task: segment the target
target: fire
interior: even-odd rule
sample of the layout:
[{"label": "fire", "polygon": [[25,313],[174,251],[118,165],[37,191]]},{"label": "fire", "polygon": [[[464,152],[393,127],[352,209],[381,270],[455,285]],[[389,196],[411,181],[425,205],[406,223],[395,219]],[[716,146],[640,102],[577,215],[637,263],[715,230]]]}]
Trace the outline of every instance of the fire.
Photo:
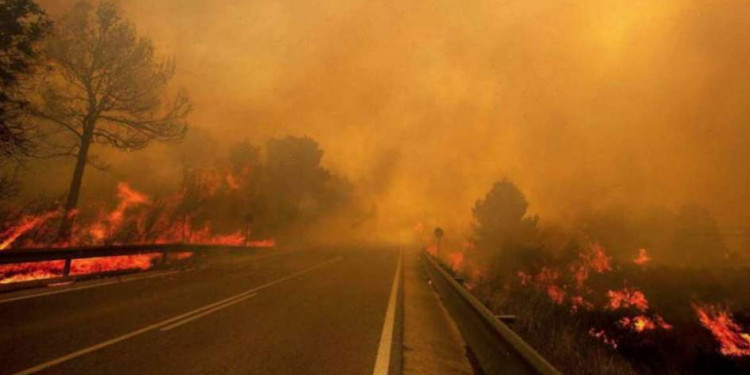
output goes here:
[{"label": "fire", "polygon": [[603,273],[611,270],[610,260],[611,258],[607,256],[602,246],[597,243],[593,243],[589,245],[589,252],[579,253],[580,261],[578,263],[570,266],[570,270],[576,282],[576,286],[580,289],[583,288],[588,278],[591,271],[598,273]]},{"label": "fire", "polygon": [[98,258],[75,259],[71,262],[70,275],[76,275],[109,272],[123,270],[146,270],[152,267],[155,261],[161,258],[161,254],[156,253],[154,254],[147,254],[123,256],[104,257]]},{"label": "fire", "polygon": [[517,273],[521,285],[534,287],[546,293],[552,301],[558,304],[570,303],[572,311],[576,311],[580,308],[587,310],[593,309],[594,305],[581,295],[591,291],[586,285],[590,273],[603,273],[611,270],[610,259],[601,245],[593,243],[589,245],[588,251],[580,253],[577,261],[562,270],[546,267],[542,267],[537,274],[533,275],[523,272]]},{"label": "fire", "polygon": [[414,230],[421,233],[424,229],[424,224],[421,222],[416,222],[413,227],[413,231]]},{"label": "fire", "polygon": [[226,170],[226,174],[225,179],[227,185],[230,189],[235,191],[239,190],[240,186],[238,181],[237,179],[231,171],[227,168]]},{"label": "fire", "polygon": [[674,327],[667,323],[658,315],[654,315],[654,317],[650,318],[644,315],[638,315],[632,318],[624,317],[618,321],[618,325],[623,328],[630,329],[635,332],[642,332],[648,330],[653,330],[659,328],[670,330]]},{"label": "fire", "polygon": [[[186,242],[193,243],[211,244],[218,245],[225,245],[240,246],[245,244],[245,237],[241,231],[225,235],[214,235],[211,230],[210,226],[207,223],[204,227],[196,231],[187,230],[189,234]],[[173,241],[165,241],[167,242],[174,242]]]},{"label": "fire", "polygon": [[256,240],[252,241],[248,241],[247,244],[248,247],[267,248],[272,248],[276,246],[276,243],[275,239],[271,238],[270,239]]},{"label": "fire", "polygon": [[611,258],[606,255],[604,249],[601,245],[597,243],[590,244],[590,252],[586,254],[581,254],[581,258],[583,259],[585,264],[590,268],[596,272],[601,273],[611,270],[610,261]]},{"label": "fire", "polygon": [[24,216],[17,225],[11,227],[0,234],[0,238],[4,238],[0,243],[0,250],[4,250],[8,248],[21,236],[31,230],[38,227],[48,220],[60,215],[60,210],[57,210],[49,212],[36,216]]},{"label": "fire", "polygon": [[746,356],[750,356],[750,333],[746,332],[742,327],[733,320],[731,313],[727,309],[709,305],[700,305],[694,302],[692,306],[698,317],[702,325],[709,330],[720,345],[720,353],[726,356],[741,357]]},{"label": "fire", "polygon": [[436,256],[437,254],[437,245],[433,244],[426,246],[426,248],[427,252],[433,256]]},{"label": "fire", "polygon": [[564,301],[566,293],[559,287],[556,285],[549,285],[547,288],[547,293],[550,298],[556,303],[561,305]]},{"label": "fire", "polygon": [[88,231],[92,238],[97,241],[102,241],[108,238],[119,229],[123,222],[125,213],[130,208],[149,203],[149,198],[145,195],[132,189],[127,183],[120,182],[117,187],[119,202],[116,208],[108,214],[103,216],[88,229]]},{"label": "fire", "polygon": [[[146,254],[108,257],[79,259],[75,259],[71,262],[70,275],[81,275],[126,270],[148,270],[163,256],[159,253]],[[61,260],[26,263],[0,265],[0,284],[4,284],[50,278],[62,277],[65,262]],[[189,252],[184,253],[177,253],[173,259],[184,259],[193,255]]]},{"label": "fire", "polygon": [[579,307],[585,310],[589,310],[589,311],[594,309],[594,304],[591,303],[587,301],[582,297],[584,296],[571,296],[569,300],[570,300],[571,306],[572,311],[574,312],[578,311]]},{"label": "fire", "polygon": [[633,307],[641,311],[646,311],[648,308],[648,301],[643,292],[630,288],[625,288],[619,291],[608,290],[607,294],[609,299],[608,308],[613,310],[623,308]]},{"label": "fire", "polygon": [[64,266],[64,261],[41,261],[43,262],[25,263],[0,265],[0,284],[5,284],[26,281],[48,278],[58,277],[61,276]]},{"label": "fire", "polygon": [[613,339],[608,337],[605,332],[604,330],[598,330],[598,331],[592,328],[587,332],[592,336],[600,340],[614,349],[617,349],[618,345],[617,342]]},{"label": "fire", "polygon": [[461,252],[454,252],[450,253],[448,258],[448,262],[451,268],[454,272],[458,272],[462,270],[463,266],[464,258],[464,254]]},{"label": "fire", "polygon": [[[227,234],[216,234],[211,230],[210,223],[206,222],[196,230],[189,214],[175,214],[186,195],[182,192],[155,202],[148,196],[131,188],[127,183],[122,182],[117,185],[117,205],[110,211],[103,211],[92,221],[79,220],[75,223],[71,237],[64,243],[53,243],[55,247],[96,245],[101,244],[120,244],[124,241],[143,244],[158,244],[179,242],[271,248],[276,246],[275,240],[271,238],[248,241],[242,230]],[[149,254],[72,260],[70,274],[75,275],[122,270],[143,270],[151,268],[161,254]],[[6,283],[62,276],[63,261],[0,265],[0,283]],[[45,222],[61,215],[60,209],[36,216],[23,216],[18,223],[0,233],[0,250],[16,245],[20,237],[32,230],[41,228]],[[229,189],[234,189],[232,182],[235,177],[227,170],[226,176],[216,173],[197,176],[212,189],[226,177],[226,182]],[[43,245],[44,241],[37,242],[25,239],[19,246],[34,247],[49,246],[50,240]],[[183,259],[192,256],[191,252],[170,255],[170,259]]]},{"label": "fire", "polygon": [[638,250],[638,256],[632,261],[636,264],[642,266],[650,262],[651,259],[647,252],[646,248],[642,248]]}]

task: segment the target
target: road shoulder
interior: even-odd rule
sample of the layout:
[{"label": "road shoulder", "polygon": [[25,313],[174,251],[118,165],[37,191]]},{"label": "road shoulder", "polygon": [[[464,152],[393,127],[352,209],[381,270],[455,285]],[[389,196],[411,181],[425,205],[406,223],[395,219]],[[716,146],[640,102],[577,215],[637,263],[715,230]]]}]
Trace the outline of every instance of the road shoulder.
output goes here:
[{"label": "road shoulder", "polygon": [[414,251],[404,251],[403,267],[404,317],[403,344],[403,375],[441,375],[445,374],[458,375],[470,375],[474,373],[466,354],[466,345],[455,323],[442,305],[438,296],[429,284],[429,279],[421,269],[418,260],[418,253]]}]

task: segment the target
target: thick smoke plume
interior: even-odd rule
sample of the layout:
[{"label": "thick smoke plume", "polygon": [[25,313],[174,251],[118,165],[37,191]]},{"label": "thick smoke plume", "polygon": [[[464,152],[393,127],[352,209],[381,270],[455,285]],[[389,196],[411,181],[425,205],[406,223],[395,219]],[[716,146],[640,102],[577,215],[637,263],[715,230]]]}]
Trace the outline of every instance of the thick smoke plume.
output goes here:
[{"label": "thick smoke plume", "polygon": [[[244,137],[262,144],[267,138],[290,134],[315,138],[325,151],[324,164],[352,180],[360,192],[368,228],[388,236],[408,232],[415,221],[442,225],[455,234],[469,228],[472,204],[499,179],[511,177],[527,195],[530,211],[548,222],[570,222],[589,212],[619,206],[635,209],[657,205],[673,210],[690,201],[707,208],[729,235],[746,229],[750,175],[750,79],[747,16],[750,3],[724,2],[708,5],[694,0],[476,1],[414,1],[384,2],[328,0],[313,2],[282,0],[272,2],[173,0],[151,2],[123,0],[121,4],[140,31],[153,37],[160,52],[173,55],[178,63],[177,81],[187,89],[195,106],[190,124],[211,134],[219,150]],[[163,150],[157,147],[137,154],[108,156],[116,172],[125,175],[143,160],[158,161]],[[148,179],[162,181],[180,176],[170,163],[152,163]],[[53,16],[71,6],[69,1],[41,1]],[[102,174],[93,171],[87,176],[89,189],[102,179]],[[730,246],[742,246],[741,238],[730,237]]]}]

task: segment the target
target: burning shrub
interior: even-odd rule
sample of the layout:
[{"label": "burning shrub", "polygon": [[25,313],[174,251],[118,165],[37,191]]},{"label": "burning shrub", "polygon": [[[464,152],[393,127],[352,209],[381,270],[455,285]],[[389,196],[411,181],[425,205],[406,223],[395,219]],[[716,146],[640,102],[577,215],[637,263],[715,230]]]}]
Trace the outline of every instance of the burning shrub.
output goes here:
[{"label": "burning shrub", "polygon": [[[750,301],[740,293],[746,288],[746,269],[726,266],[726,251],[713,221],[705,211],[693,206],[685,206],[675,215],[662,210],[652,210],[640,216],[616,215],[589,215],[576,230],[548,228],[537,229],[538,219],[526,217],[527,203],[522,193],[508,179],[496,184],[486,197],[476,202],[473,243],[460,251],[443,251],[442,257],[450,261],[452,269],[468,278],[467,286],[497,314],[515,314],[519,320],[512,327],[566,374],[680,374],[684,373],[735,374],[750,373],[750,318],[743,311],[750,311]],[[732,312],[719,301],[741,301]],[[611,255],[604,243],[619,243],[616,253]],[[702,240],[692,242],[697,232],[703,234]]]},{"label": "burning shrub", "polygon": [[493,274],[499,276],[512,274],[514,270],[536,261],[539,255],[537,222],[539,217],[526,217],[528,203],[523,194],[512,181],[506,179],[494,184],[492,188],[483,199],[477,201],[473,209],[474,221],[472,244],[477,251],[472,253],[477,258],[476,262],[487,266]]}]

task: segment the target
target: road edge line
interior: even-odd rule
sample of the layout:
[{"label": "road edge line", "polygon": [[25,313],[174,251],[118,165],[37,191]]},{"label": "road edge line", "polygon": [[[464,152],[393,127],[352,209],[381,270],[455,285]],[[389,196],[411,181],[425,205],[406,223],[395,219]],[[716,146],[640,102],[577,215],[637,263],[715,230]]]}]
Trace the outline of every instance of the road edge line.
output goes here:
[{"label": "road edge line", "polygon": [[372,374],[375,375],[395,375],[390,373],[391,367],[391,359],[394,348],[394,332],[396,328],[396,321],[399,292],[401,283],[403,248],[399,249],[398,259],[385,316],[383,328],[381,335],[376,358]]}]

